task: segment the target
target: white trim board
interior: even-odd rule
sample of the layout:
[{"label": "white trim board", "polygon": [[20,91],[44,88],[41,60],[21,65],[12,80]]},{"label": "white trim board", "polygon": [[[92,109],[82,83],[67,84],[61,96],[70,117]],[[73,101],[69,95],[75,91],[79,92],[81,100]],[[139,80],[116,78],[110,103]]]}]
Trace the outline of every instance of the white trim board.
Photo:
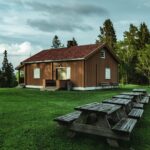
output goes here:
[{"label": "white trim board", "polygon": [[83,90],[81,91],[88,90],[92,90],[105,89],[110,89],[115,87],[111,86],[107,86],[103,87],[104,86],[100,86],[96,87],[73,87],[73,90]]},{"label": "white trim board", "polygon": [[[105,87],[101,86],[97,86],[99,87],[73,87],[73,90],[79,90],[84,91],[89,90],[93,90],[106,89],[117,88],[120,86],[103,86]],[[24,87],[29,88],[33,88],[40,89],[44,87],[42,86],[28,85],[27,85]]]},{"label": "white trim board", "polygon": [[43,86],[39,86],[31,85],[25,85],[26,88],[37,88],[38,89],[43,88]]}]

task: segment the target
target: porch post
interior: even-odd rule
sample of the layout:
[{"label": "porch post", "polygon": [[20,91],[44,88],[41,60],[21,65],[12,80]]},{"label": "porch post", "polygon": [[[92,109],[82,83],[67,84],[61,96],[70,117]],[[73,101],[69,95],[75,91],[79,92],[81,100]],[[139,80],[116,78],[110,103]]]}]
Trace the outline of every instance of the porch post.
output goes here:
[{"label": "porch post", "polygon": [[20,68],[18,71],[18,84],[20,84]]}]

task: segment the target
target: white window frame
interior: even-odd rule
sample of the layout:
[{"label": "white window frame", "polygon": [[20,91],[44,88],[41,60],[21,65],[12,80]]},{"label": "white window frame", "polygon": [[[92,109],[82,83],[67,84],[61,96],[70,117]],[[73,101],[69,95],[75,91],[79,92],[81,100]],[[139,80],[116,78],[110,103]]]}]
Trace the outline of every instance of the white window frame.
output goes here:
[{"label": "white window frame", "polygon": [[[101,49],[100,52],[100,58],[106,59],[105,58],[105,49]],[[103,56],[101,55],[103,52]]]},{"label": "white window frame", "polygon": [[105,70],[105,79],[107,79],[107,80],[111,79],[111,71],[110,67],[106,67]]},{"label": "white window frame", "polygon": [[33,73],[33,78],[36,79],[40,79],[41,74],[40,69],[41,68],[34,68]]},{"label": "white window frame", "polygon": [[69,79],[67,80],[71,79],[71,68],[69,67],[65,68],[67,69],[67,74],[66,79]]}]

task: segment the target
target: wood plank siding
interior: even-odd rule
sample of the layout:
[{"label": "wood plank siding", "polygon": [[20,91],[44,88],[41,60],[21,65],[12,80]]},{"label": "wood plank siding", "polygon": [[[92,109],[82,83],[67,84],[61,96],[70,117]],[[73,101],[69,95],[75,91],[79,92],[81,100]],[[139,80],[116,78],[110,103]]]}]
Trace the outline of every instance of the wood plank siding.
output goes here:
[{"label": "wood plank siding", "polygon": [[[52,80],[56,80],[56,68],[61,66],[62,67],[70,67],[71,69],[71,80],[73,84],[73,86],[77,86],[84,87],[84,61],[69,61],[65,62],[54,62],[44,63],[26,64],[25,67],[25,84],[27,85],[31,85],[42,86],[43,84],[43,79]],[[40,79],[34,79],[34,73],[33,73],[35,68],[40,68]]]},{"label": "wood plank siding", "polygon": [[[93,56],[89,57],[85,62],[85,87],[94,87],[99,85],[99,83],[104,82],[109,82],[107,83],[114,82],[112,83],[118,82],[118,63],[116,61],[107,50],[106,48],[105,50],[105,58],[100,58],[100,50],[96,52]],[[111,79],[105,79],[105,68],[108,67],[111,69]]]}]

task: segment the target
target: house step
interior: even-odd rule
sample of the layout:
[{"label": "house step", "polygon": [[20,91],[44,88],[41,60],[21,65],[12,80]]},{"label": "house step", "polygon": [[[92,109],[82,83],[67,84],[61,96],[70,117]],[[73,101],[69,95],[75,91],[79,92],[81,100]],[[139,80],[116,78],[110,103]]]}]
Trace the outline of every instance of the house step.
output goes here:
[{"label": "house step", "polygon": [[49,87],[41,88],[40,91],[55,91],[59,89],[55,86],[47,86]]},{"label": "house step", "polygon": [[25,84],[23,82],[22,84],[17,84],[19,85],[15,88],[25,88]]}]

